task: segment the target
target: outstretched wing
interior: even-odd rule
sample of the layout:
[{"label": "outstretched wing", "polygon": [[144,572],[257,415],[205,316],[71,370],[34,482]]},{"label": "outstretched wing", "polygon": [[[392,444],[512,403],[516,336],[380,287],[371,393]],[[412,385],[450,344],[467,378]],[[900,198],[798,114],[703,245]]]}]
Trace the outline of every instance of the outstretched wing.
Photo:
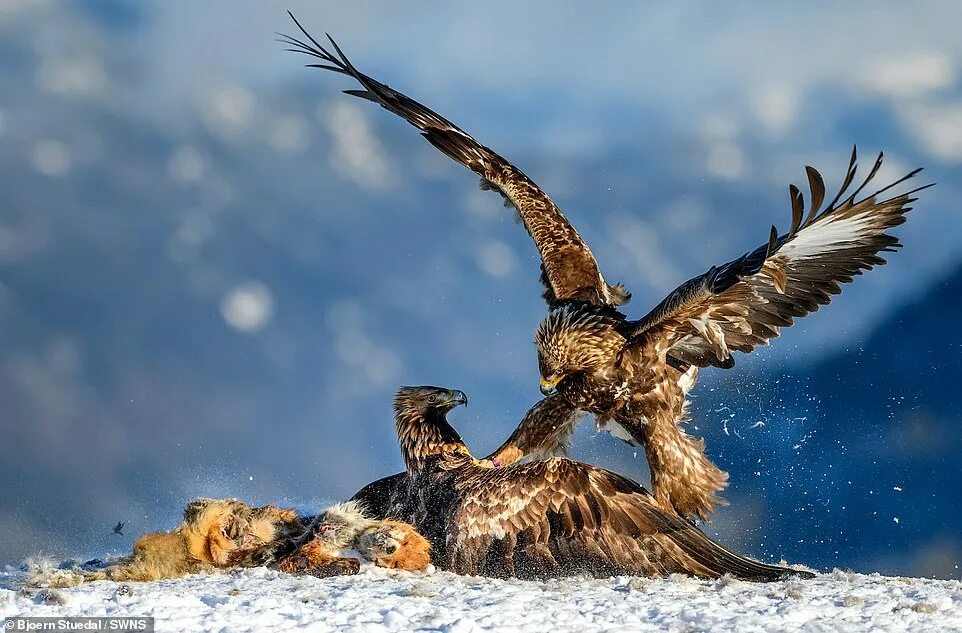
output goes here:
[{"label": "outstretched wing", "polygon": [[621,286],[610,286],[606,283],[590,250],[560,210],[544,192],[522,172],[492,150],[484,146],[453,123],[417,102],[357,70],[332,39],[328,37],[337,55],[333,55],[313,38],[291,14],[292,19],[310,43],[285,35],[281,41],[292,47],[291,51],[305,54],[320,59],[323,63],[307,65],[351,76],[361,84],[363,90],[344,90],[345,93],[369,100],[400,116],[419,129],[424,137],[446,155],[481,175],[483,189],[496,189],[516,208],[526,229],[533,239],[542,259],[542,279],[546,287],[545,297],[549,304],[559,300],[577,299],[603,305],[616,306],[626,303],[631,295]]},{"label": "outstretched wing", "polygon": [[773,580],[796,572],[743,558],[716,544],[687,521],[661,511],[647,492],[636,483],[612,472],[558,457],[500,469],[475,468],[463,473],[456,486],[461,502],[449,525],[447,560],[453,572],[474,574],[496,572],[492,565],[504,564],[511,575],[535,575],[579,572],[660,575],[683,573],[712,578],[729,573],[744,579]]},{"label": "outstretched wing", "polygon": [[570,404],[566,399],[559,395],[555,395],[544,398],[537,403],[527,412],[518,426],[507,440],[493,453],[487,457],[497,467],[511,464],[525,457],[533,457],[538,458],[567,453],[571,436],[575,428],[583,416],[583,412]]},{"label": "outstretched wing", "polygon": [[831,296],[841,292],[840,284],[851,282],[854,276],[886,262],[878,253],[897,250],[901,245],[887,230],[904,222],[915,194],[931,184],[887,199],[880,195],[916,175],[920,169],[858,201],[858,196],[878,172],[884,157],[880,154],[869,174],[855,191],[843,198],[855,178],[858,165],[854,148],[848,171],[839,193],[823,211],[819,212],[825,193],[822,177],[814,168],[806,167],[812,199],[810,208],[803,222],[804,205],[802,193],[793,184],[790,188],[793,214],[791,229],[780,237],[773,225],[769,241],[757,249],[688,281],[676,289],[646,316],[634,324],[631,335],[636,342],[651,341],[650,337],[662,338],[670,359],[689,365],[729,367],[734,365],[732,351],[748,352],[778,336],[781,328],[829,303]]}]

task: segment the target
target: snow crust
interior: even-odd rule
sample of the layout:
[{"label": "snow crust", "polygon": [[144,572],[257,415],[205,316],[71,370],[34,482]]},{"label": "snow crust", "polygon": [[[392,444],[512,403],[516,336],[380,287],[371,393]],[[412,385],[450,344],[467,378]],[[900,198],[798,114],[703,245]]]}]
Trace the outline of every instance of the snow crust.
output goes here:
[{"label": "snow crust", "polygon": [[710,582],[679,576],[660,579],[621,577],[602,579],[570,578],[538,582],[467,577],[431,570],[423,575],[398,572],[365,565],[359,575],[327,578],[292,576],[262,568],[148,583],[95,582],[68,589],[20,589],[25,573],[10,569],[0,575],[0,618],[14,615],[155,616],[157,631],[259,631],[278,630],[382,632],[407,631],[466,633],[477,631],[519,632],[670,631],[962,631],[962,581],[891,577],[834,571],[811,580],[791,580],[767,584],[748,583],[728,578]]}]

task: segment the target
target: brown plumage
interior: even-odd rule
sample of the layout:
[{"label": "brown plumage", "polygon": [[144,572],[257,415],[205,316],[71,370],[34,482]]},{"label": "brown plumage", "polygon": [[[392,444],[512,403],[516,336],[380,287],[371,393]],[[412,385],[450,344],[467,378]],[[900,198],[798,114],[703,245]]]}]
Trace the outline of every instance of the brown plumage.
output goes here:
[{"label": "brown plumage", "polygon": [[[821,211],[825,188],[818,171],[807,167],[812,200],[805,219],[802,195],[793,185],[790,189],[793,213],[791,229],[780,237],[773,226],[769,240],[757,249],[682,284],[641,320],[634,321],[608,307],[573,301],[554,305],[535,335],[544,391],[555,389],[574,406],[594,413],[602,426],[625,440],[641,443],[646,449],[655,497],[666,508],[673,508],[685,517],[696,514],[704,519],[720,500],[716,494],[726,486],[728,476],[706,458],[703,441],[689,437],[678,425],[688,420],[686,394],[696,382],[699,367],[733,367],[733,351],[748,352],[778,336],[780,329],[828,303],[854,276],[886,262],[879,253],[896,250],[901,244],[885,231],[903,222],[918,189],[887,199],[882,193],[917,174],[918,170],[864,198],[857,197],[876,175],[882,163],[881,154],[856,191],[846,193],[855,179],[857,160],[853,151],[847,175],[836,198]],[[525,437],[540,436],[538,447],[542,451],[556,431],[542,424],[540,433],[533,427],[517,434]],[[526,447],[509,443],[497,452],[526,453]],[[522,421],[522,425],[540,423],[533,419]]]},{"label": "brown plumage", "polygon": [[[560,395],[569,405],[594,414],[600,427],[646,450],[655,497],[664,509],[705,519],[720,500],[718,494],[727,484],[727,475],[705,457],[703,441],[688,436],[680,426],[687,421],[687,391],[694,385],[700,366],[733,367],[732,351],[747,352],[777,336],[780,329],[825,304],[855,275],[885,262],[878,253],[897,249],[899,242],[885,231],[903,222],[916,190],[886,199],[880,195],[916,174],[918,170],[870,195],[858,197],[878,172],[882,155],[856,191],[847,194],[857,172],[855,151],[839,194],[821,211],[826,189],[820,174],[810,166],[806,168],[812,200],[806,215],[800,189],[791,186],[792,220],[790,230],[780,237],[774,227],[764,245],[681,285],[643,319],[631,320],[616,309],[631,297],[623,287],[607,284],[589,248],[551,199],[518,169],[439,114],[357,70],[331,39],[336,55],[329,52],[301,28],[310,43],[284,36],[293,50],[322,60],[312,66],[354,77],[364,89],[344,91],[378,104],[413,124],[439,150],[482,176],[482,187],[497,190],[514,206],[539,251],[549,311],[536,334],[542,393]],[[561,417],[530,416],[493,458],[507,462],[533,452],[563,448],[571,427],[571,412],[561,412]]]},{"label": "brown plumage", "polygon": [[[615,473],[558,457],[495,468],[480,465],[463,444],[453,441],[457,434],[445,418],[450,409],[467,401],[462,392],[435,387],[403,387],[395,399],[395,419],[407,473],[370,484],[353,497],[371,509],[379,506],[384,515],[411,523],[433,543],[436,565],[458,573],[503,576],[539,577],[572,574],[610,575],[627,574],[658,576],[680,572],[710,579],[727,573],[748,580],[774,580],[791,575],[810,576],[806,573],[764,564],[736,555],[714,542],[688,522],[661,509],[643,487]],[[437,443],[439,435],[452,441]]]}]

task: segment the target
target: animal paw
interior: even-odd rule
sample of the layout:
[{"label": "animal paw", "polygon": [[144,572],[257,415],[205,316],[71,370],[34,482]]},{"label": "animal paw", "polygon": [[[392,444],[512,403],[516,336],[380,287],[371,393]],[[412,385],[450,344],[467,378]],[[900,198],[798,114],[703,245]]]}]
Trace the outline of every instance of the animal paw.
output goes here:
[{"label": "animal paw", "polygon": [[279,561],[275,566],[278,569],[287,573],[295,574],[300,573],[306,570],[310,567],[310,561],[306,556],[296,553],[295,553]]},{"label": "animal paw", "polygon": [[340,575],[354,575],[359,573],[360,569],[360,562],[354,558],[338,558],[326,564],[309,568],[301,572],[317,577],[328,577]]}]

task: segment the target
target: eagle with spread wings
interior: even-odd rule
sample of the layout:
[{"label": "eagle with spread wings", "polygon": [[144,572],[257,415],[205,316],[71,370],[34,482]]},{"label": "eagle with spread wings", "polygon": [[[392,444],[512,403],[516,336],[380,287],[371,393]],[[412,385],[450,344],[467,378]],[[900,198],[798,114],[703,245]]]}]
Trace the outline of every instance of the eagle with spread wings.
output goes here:
[{"label": "eagle with spread wings", "polygon": [[[792,220],[788,232],[780,234],[774,225],[762,246],[683,283],[641,319],[631,319],[618,309],[631,299],[624,286],[608,284],[588,246],[553,201],[520,170],[439,114],[358,70],[329,36],[334,55],[297,24],[309,42],[283,35],[290,49],[321,60],[308,65],[353,77],[362,87],[344,92],[374,102],[410,122],[436,149],[481,175],[481,188],[497,190],[515,209],[541,255],[541,277],[549,310],[535,336],[543,394],[560,396],[567,405],[559,407],[570,421],[570,408],[593,413],[600,428],[646,450],[654,497],[663,509],[688,517],[708,518],[727,483],[727,475],[704,454],[704,441],[687,435],[681,426],[688,420],[687,394],[696,381],[700,367],[731,368],[735,352],[746,353],[778,336],[780,329],[824,305],[859,273],[885,263],[880,253],[896,250],[901,244],[886,231],[902,223],[919,188],[895,196],[886,193],[918,173],[918,169],[872,193],[864,194],[882,166],[882,154],[856,187],[857,158],[854,149],[840,192],[824,207],[826,188],[820,173],[806,166],[810,197],[807,209],[800,189],[790,186]],[[543,415],[526,417],[511,438],[491,457],[506,464],[534,453],[562,451],[573,427]]]},{"label": "eagle with spread wings", "polygon": [[619,574],[661,576],[678,572],[712,579],[728,573],[744,580],[767,581],[793,576],[812,577],[810,573],[762,563],[737,555],[716,543],[689,522],[662,509],[642,486],[613,472],[558,457],[494,468],[473,457],[446,417],[450,409],[468,402],[463,391],[424,386],[400,388],[395,399],[395,424],[407,473],[370,484],[354,496],[371,514],[409,522],[431,541],[435,564],[444,569],[470,575],[537,577],[583,574],[604,577]]}]

